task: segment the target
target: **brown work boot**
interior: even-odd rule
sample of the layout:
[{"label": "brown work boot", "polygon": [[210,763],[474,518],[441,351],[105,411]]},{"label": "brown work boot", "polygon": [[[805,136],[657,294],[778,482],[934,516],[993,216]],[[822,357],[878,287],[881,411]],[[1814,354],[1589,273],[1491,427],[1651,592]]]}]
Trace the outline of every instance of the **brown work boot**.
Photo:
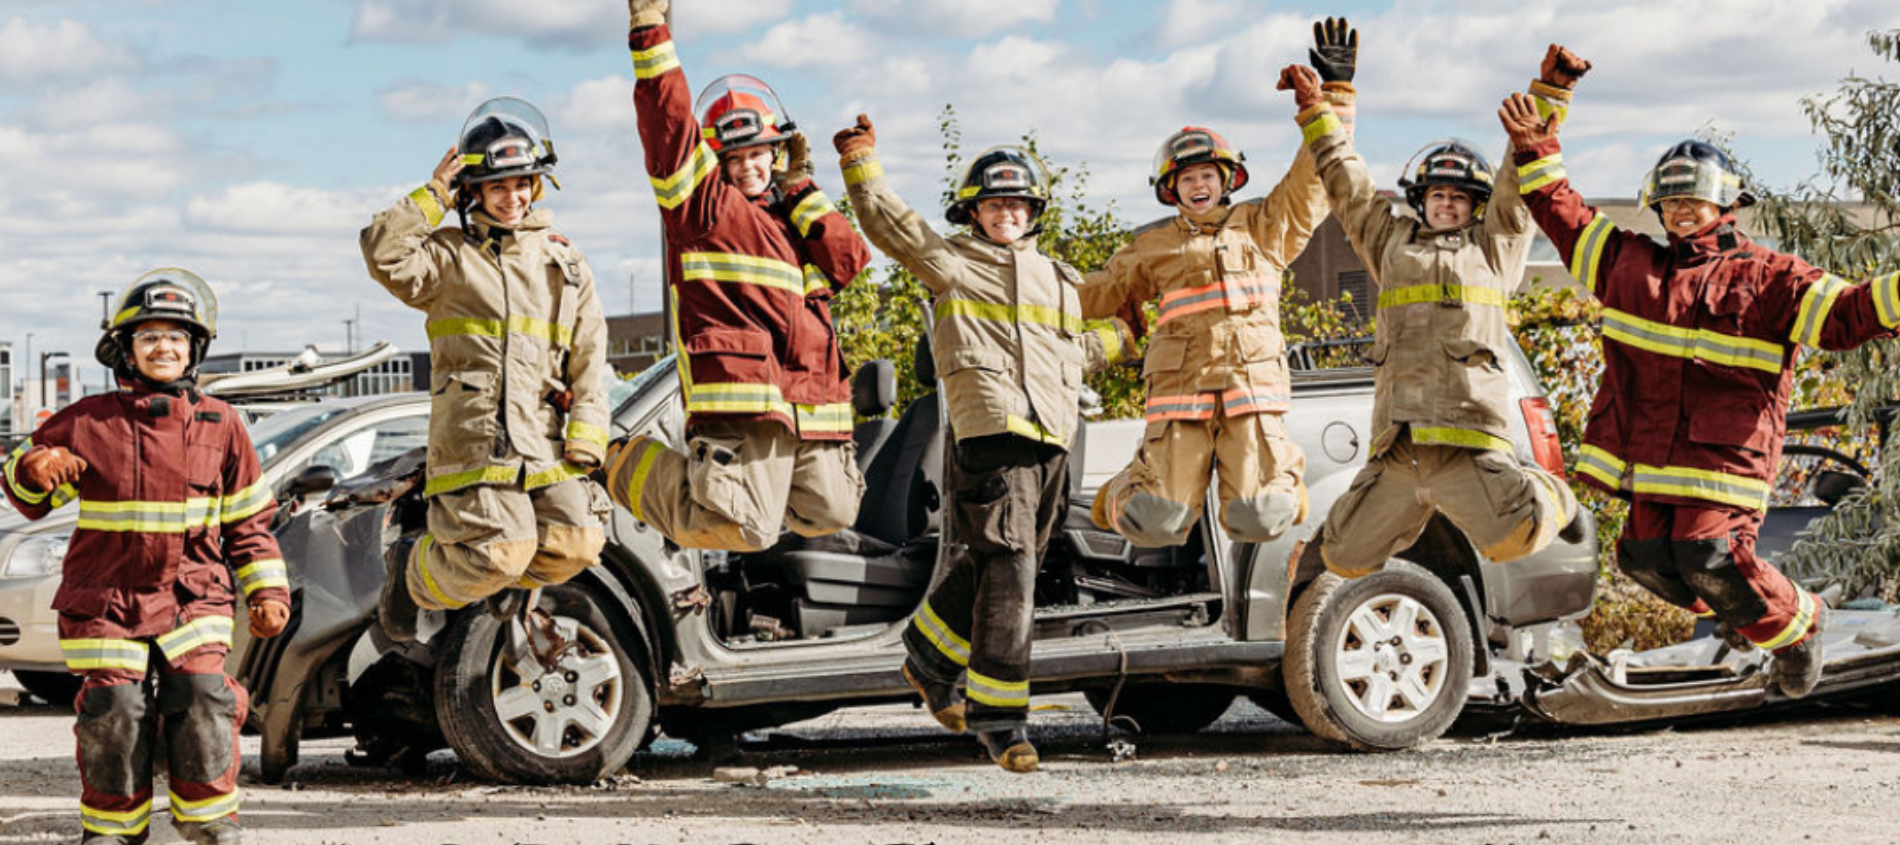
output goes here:
[{"label": "brown work boot", "polygon": [[966,729],[965,715],[966,703],[956,692],[954,685],[941,684],[927,680],[921,672],[916,669],[908,658],[902,668],[902,674],[908,684],[920,694],[925,706],[942,726],[955,733],[963,733]]},{"label": "brown work boot", "polygon": [[199,823],[188,822],[175,824],[175,828],[182,837],[193,845],[242,845],[243,840],[242,829],[236,819],[230,816],[225,816],[209,822]]},{"label": "brown work boot", "polygon": [[378,622],[386,636],[394,642],[402,643],[414,640],[417,632],[417,616],[420,610],[409,591],[406,577],[407,561],[416,541],[412,538],[404,537],[391,544],[385,551],[385,579],[379,598]]},{"label": "brown work boot", "polygon": [[993,731],[980,731],[976,733],[977,738],[992,760],[1006,770],[1017,773],[1035,772],[1039,765],[1039,754],[1028,739],[1025,727]]}]

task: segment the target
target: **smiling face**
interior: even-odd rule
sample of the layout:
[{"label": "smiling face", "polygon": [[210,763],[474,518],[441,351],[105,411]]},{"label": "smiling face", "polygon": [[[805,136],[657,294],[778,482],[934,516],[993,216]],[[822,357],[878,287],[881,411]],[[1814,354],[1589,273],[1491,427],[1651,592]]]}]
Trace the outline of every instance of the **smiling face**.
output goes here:
[{"label": "smiling face", "polygon": [[149,380],[162,384],[172,382],[182,377],[190,362],[191,335],[185,324],[168,320],[149,320],[135,326],[132,332],[132,354],[134,367]]},{"label": "smiling face", "polygon": [[772,185],[772,171],[775,155],[774,147],[769,144],[731,150],[720,157],[722,172],[727,181],[736,187],[748,198],[756,198],[766,193]]},{"label": "smiling face", "polygon": [[1225,172],[1221,165],[1210,163],[1201,163],[1186,167],[1176,175],[1174,187],[1178,207],[1187,212],[1194,214],[1206,213],[1218,205],[1225,192]]},{"label": "smiling face", "polygon": [[484,211],[497,222],[504,226],[511,227],[519,224],[529,211],[533,196],[533,179],[528,176],[516,176],[480,183],[480,202]]},{"label": "smiling face", "polygon": [[1474,204],[1472,197],[1468,192],[1452,186],[1438,185],[1428,189],[1424,198],[1425,219],[1428,226],[1434,229],[1455,228],[1469,222],[1473,214]]},{"label": "smiling face", "polygon": [[989,239],[997,243],[1007,245],[1013,243],[1027,234],[1030,230],[1031,204],[1025,199],[1014,197],[993,197],[982,199],[976,204],[974,217],[980,232]]},{"label": "smiling face", "polygon": [[1661,215],[1667,231],[1680,237],[1686,237],[1705,227],[1720,217],[1722,212],[1719,206],[1705,200],[1690,198],[1670,198],[1661,201]]}]

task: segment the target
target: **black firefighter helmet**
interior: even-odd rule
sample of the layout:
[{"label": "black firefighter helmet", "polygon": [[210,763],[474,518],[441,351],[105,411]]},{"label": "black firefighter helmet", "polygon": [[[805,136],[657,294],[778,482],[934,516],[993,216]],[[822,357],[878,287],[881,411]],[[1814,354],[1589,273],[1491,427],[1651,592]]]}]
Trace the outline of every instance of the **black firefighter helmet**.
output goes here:
[{"label": "black firefighter helmet", "polygon": [[192,336],[190,360],[183,378],[193,381],[204,359],[209,342],[215,337],[218,308],[216,297],[203,279],[190,271],[178,268],[162,268],[144,274],[121,291],[114,311],[102,326],[104,333],[95,348],[95,359],[123,378],[137,374],[133,366],[131,335],[140,324],[155,320],[165,320],[182,324]]},{"label": "black firefighter helmet", "polygon": [[543,191],[540,177],[544,176],[558,188],[551,171],[558,161],[545,117],[533,105],[515,97],[500,97],[488,100],[471,113],[459,136],[458,149],[464,168],[456,177],[458,205],[464,208],[475,201],[479,191],[468,186],[519,176],[530,176],[534,182],[533,200],[539,201]]},{"label": "black firefighter helmet", "polygon": [[974,221],[974,209],[981,200],[989,198],[1014,197],[1027,200],[1031,207],[1030,222],[1032,227],[1047,206],[1050,194],[1050,181],[1045,167],[1035,155],[1019,147],[1003,145],[987,149],[971,160],[958,184],[957,192],[946,212],[946,218],[954,225],[971,225]]},{"label": "black firefighter helmet", "polygon": [[1431,188],[1437,186],[1453,187],[1468,193],[1473,201],[1472,220],[1481,219],[1493,190],[1494,172],[1490,164],[1472,143],[1457,138],[1443,138],[1428,144],[1415,153],[1402,172],[1399,185],[1404,190],[1407,202],[1423,221],[1425,199]]}]

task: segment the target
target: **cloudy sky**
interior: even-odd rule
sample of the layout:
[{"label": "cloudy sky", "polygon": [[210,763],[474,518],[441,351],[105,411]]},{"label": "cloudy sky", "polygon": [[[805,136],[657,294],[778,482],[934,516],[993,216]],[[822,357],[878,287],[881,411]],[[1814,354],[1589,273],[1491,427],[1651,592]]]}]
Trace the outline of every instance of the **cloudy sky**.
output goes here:
[{"label": "cloudy sky", "polygon": [[[341,346],[347,319],[361,312],[363,336],[423,349],[421,316],[400,306],[364,275],[355,235],[372,214],[425,180],[470,109],[491,95],[516,94],[540,104],[554,125],[565,189],[547,199],[560,227],[589,255],[611,313],[656,309],[661,297],[656,215],[634,132],[623,3],[607,0],[5,0],[0,3],[0,340],[73,352],[89,382],[102,290],[117,289],[150,267],[183,265],[210,279],[225,303],[220,350]],[[1736,134],[1736,144],[1766,180],[1784,187],[1812,173],[1816,146],[1798,102],[1856,73],[1893,76],[1863,45],[1866,30],[1900,26],[1893,0],[1600,0],[1594,3],[1528,4],[1498,0],[1296,3],[1226,0],[674,0],[681,62],[695,88],[726,72],[750,72],[775,84],[798,122],[821,139],[863,111],[877,119],[883,157],[899,187],[918,207],[934,207],[943,168],[935,119],[944,104],[955,104],[969,150],[1036,132],[1053,162],[1090,168],[1093,194],[1136,222],[1161,215],[1144,181],[1156,144],[1186,123],[1215,126],[1248,153],[1257,194],[1278,179],[1296,144],[1289,96],[1271,89],[1279,66],[1303,59],[1315,16],[1348,13],[1362,32],[1360,148],[1387,181],[1418,146],[1441,135],[1463,135],[1501,152],[1496,103],[1532,77],[1547,42],[1561,41],[1598,64],[1583,85],[1568,134],[1570,171],[1587,195],[1633,196],[1641,173],[1668,142],[1711,124]],[[842,194],[829,144],[820,143],[820,182]]]}]

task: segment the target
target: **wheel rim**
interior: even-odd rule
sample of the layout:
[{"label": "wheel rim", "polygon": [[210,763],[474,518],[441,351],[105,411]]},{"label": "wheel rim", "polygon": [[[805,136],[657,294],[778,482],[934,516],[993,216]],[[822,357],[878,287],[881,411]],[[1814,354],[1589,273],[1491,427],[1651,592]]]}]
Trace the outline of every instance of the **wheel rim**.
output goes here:
[{"label": "wheel rim", "polygon": [[575,642],[553,670],[532,678],[523,674],[507,658],[507,648],[499,648],[489,674],[493,704],[504,734],[520,748],[541,757],[566,758],[584,753],[600,745],[619,718],[624,704],[624,684],[615,649],[588,626],[578,624]]},{"label": "wheel rim", "polygon": [[1334,657],[1340,692],[1359,714],[1388,725],[1418,718],[1441,697],[1448,672],[1449,646],[1442,624],[1429,608],[1409,596],[1385,593],[1365,600],[1350,612],[1335,644]]}]

